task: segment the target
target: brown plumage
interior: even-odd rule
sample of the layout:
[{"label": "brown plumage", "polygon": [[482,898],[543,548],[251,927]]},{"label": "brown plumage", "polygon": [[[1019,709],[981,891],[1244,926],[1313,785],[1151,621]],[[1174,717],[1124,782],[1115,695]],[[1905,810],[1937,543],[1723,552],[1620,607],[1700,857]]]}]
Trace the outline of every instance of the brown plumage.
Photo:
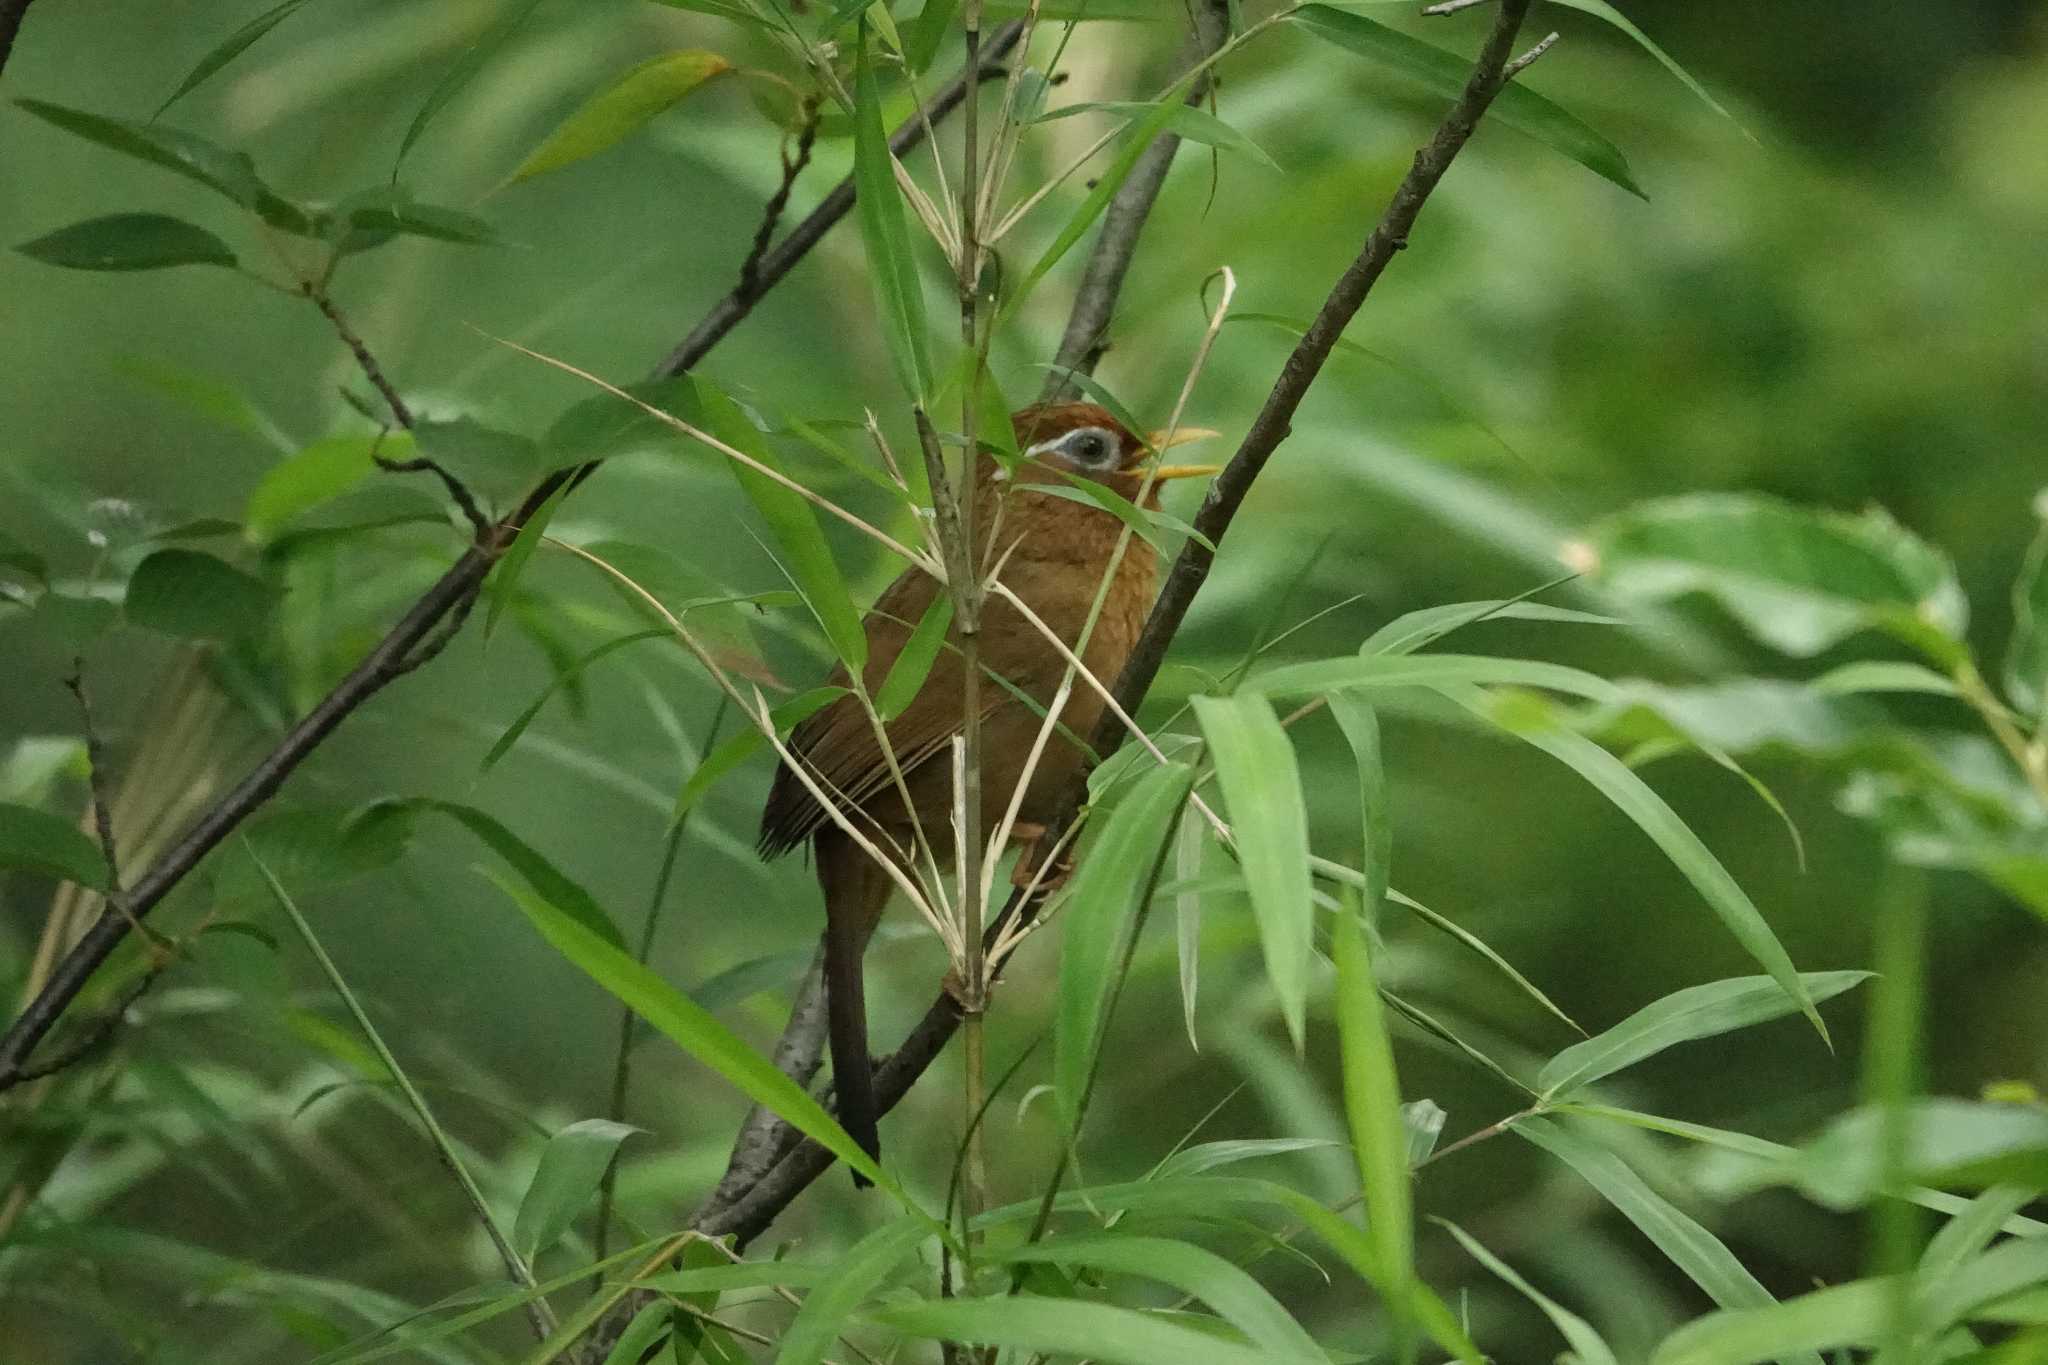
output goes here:
[{"label": "brown plumage", "polygon": [[[1002,562],[1001,580],[1071,647],[1076,645],[1123,524],[1110,512],[1035,488],[1069,486],[1061,470],[1097,481],[1135,500],[1150,447],[1098,405],[1074,403],[1026,407],[1011,419],[1025,462],[1007,479],[987,455],[977,468],[975,526],[989,563]],[[884,728],[909,795],[908,811],[867,717],[853,695],[837,699],[795,728],[787,747],[856,826],[883,848],[914,846],[911,810],[940,861],[951,859],[953,788],[949,746],[962,727],[962,674],[956,629],[912,704]],[[841,1120],[864,1149],[878,1151],[865,1017],[862,955],[889,897],[892,881],[827,814],[787,767],[778,770],[764,810],[759,845],[763,857],[774,857],[810,840],[826,905],[826,977],[831,1044]],[[981,742],[981,827],[986,834],[1002,819],[1065,669],[1063,657],[1011,603],[990,593],[985,600],[979,646],[982,665],[1039,704],[1037,712],[984,673]],[[1156,586],[1157,558],[1146,542],[1131,541],[1081,658],[1094,676],[1113,684],[1141,629]],[[942,587],[919,569],[909,569],[883,593],[864,622],[869,646],[863,681],[872,695]],[[1021,823],[1040,824],[1084,757],[1075,742],[1055,732],[1033,774],[1018,816]],[[1077,683],[1059,717],[1069,734],[1086,737],[1099,719],[1102,701],[1085,683]],[[1209,471],[1169,467],[1162,478]],[[830,681],[848,683],[843,664]]]}]

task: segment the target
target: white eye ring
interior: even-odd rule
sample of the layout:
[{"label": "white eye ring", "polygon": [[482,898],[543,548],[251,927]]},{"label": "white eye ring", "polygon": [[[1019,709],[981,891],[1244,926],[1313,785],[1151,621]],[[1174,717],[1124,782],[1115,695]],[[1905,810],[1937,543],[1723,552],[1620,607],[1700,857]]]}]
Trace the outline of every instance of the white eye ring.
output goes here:
[{"label": "white eye ring", "polygon": [[[1120,452],[1120,443],[1112,432],[1100,427],[1090,426],[1076,429],[1052,440],[1041,442],[1029,448],[1027,455],[1038,456],[1057,453],[1078,464],[1095,468],[1106,468],[1115,462]],[[1091,442],[1094,450],[1084,450]]]}]

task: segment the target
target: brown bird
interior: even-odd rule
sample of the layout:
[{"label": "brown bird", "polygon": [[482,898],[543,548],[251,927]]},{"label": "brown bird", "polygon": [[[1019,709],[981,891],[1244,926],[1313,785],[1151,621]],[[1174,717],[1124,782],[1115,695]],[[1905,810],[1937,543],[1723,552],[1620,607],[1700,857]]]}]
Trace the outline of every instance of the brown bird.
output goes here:
[{"label": "brown bird", "polygon": [[[1007,476],[987,453],[977,462],[974,522],[984,565],[1001,563],[1000,580],[1070,647],[1075,649],[1123,526],[1115,514],[1044,490],[1073,488],[1063,474],[1079,475],[1135,501],[1156,448],[1215,433],[1187,428],[1157,442],[1129,432],[1106,410],[1091,403],[1027,406],[1011,418],[1024,462]],[[884,730],[903,781],[900,789],[857,697],[842,696],[799,724],[787,749],[855,827],[884,850],[910,850],[918,826],[941,864],[952,858],[954,788],[949,746],[963,727],[963,678],[957,626],[916,697]],[[778,770],[765,806],[757,848],[768,859],[811,841],[826,908],[825,971],[830,1043],[841,1123],[870,1155],[880,1152],[864,999],[863,954],[889,897],[893,879],[830,816],[786,765]],[[1065,659],[1013,605],[991,592],[982,612],[981,829],[990,832],[1003,818],[1065,671]],[[1095,677],[1113,684],[1139,634],[1156,588],[1157,558],[1145,541],[1130,542],[1081,657]],[[943,586],[915,567],[893,581],[864,621],[869,651],[862,680],[872,696]],[[1059,793],[1084,760],[1079,747],[1055,733],[1030,778],[1017,821],[1042,827]],[[1069,733],[1086,737],[1097,723],[1103,702],[1086,684],[1076,684],[1059,716]],[[1158,486],[1166,480],[1215,472],[1206,466],[1158,466],[1145,502],[1156,508]],[[830,680],[843,687],[850,681],[842,664]],[[1010,687],[1033,699],[1037,710],[1019,700]]]}]

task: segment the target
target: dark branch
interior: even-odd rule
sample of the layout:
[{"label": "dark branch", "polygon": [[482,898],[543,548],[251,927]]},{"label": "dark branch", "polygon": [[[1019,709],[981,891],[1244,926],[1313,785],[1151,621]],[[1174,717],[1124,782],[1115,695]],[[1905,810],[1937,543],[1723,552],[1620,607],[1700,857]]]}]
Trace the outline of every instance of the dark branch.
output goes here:
[{"label": "dark branch", "polygon": [[302,290],[329,321],[338,335],[354,356],[364,375],[383,398],[397,423],[410,431],[415,425],[414,415],[360,336],[353,329],[325,290],[310,282],[302,283]]},{"label": "dark branch", "polygon": [[80,713],[86,751],[90,800],[97,838],[107,869],[109,899],[120,894],[120,872],[109,798],[106,788],[106,766],[103,747],[84,680],[84,662],[82,657],[75,657],[72,672],[64,683],[75,699]]},{"label": "dark branch", "polygon": [[[1092,373],[1105,349],[1121,290],[1139,238],[1179,148],[1180,138],[1172,133],[1161,133],[1139,158],[1106,209],[1096,245],[1078,289],[1067,327],[1040,397],[1045,403],[1078,396],[1072,373]],[[1195,31],[1190,37],[1184,65],[1193,65],[1213,55],[1228,37],[1228,8],[1206,0],[1193,9]],[[1196,77],[1185,102],[1198,107],[1210,92],[1213,68],[1206,68]]]},{"label": "dark branch", "polygon": [[33,0],[0,0],[0,70],[4,70],[26,12]]},{"label": "dark branch", "polygon": [[815,102],[807,102],[793,157],[785,150],[782,154],[782,177],[777,189],[764,207],[762,219],[740,272],[738,292],[751,295],[758,290],[761,261],[771,246],[774,232],[785,210],[795,182],[809,163],[819,123],[819,111]]},{"label": "dark branch", "polygon": [[[129,889],[123,910],[105,909],[0,1039],[0,1092],[21,1083],[30,1055],[121,941],[212,849],[267,800],[332,731],[386,685],[437,651],[447,636],[436,631],[445,617],[465,611],[503,550],[555,492],[580,483],[599,467],[593,462],[543,478],[512,513],[495,525],[490,539],[471,547],[419,598],[379,644],[238,783],[214,803]],[[755,295],[724,297],[654,372],[666,378],[692,367],[749,313],[759,297],[783,278],[854,204],[854,186],[849,176],[782,243],[764,256]],[[943,118],[987,71],[960,76],[891,138],[900,154],[923,140],[926,124]],[[997,60],[1015,44],[1023,26],[1012,22],[993,32],[984,47],[985,60]]]}]

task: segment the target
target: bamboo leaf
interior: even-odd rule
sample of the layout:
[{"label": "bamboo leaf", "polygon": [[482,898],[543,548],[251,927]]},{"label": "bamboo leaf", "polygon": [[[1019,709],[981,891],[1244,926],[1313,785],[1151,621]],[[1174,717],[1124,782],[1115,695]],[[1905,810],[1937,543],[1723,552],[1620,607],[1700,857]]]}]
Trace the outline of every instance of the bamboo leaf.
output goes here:
[{"label": "bamboo leaf", "polygon": [[[1405,76],[1446,99],[1458,98],[1471,72],[1468,60],[1374,21],[1318,3],[1305,5],[1292,13],[1291,19],[1318,36]],[[1632,174],[1622,153],[1608,140],[1565,109],[1516,80],[1502,87],[1487,116],[1543,143],[1632,194],[1648,198]]]},{"label": "bamboo leaf", "polygon": [[542,504],[521,528],[491,574],[492,599],[486,614],[484,633],[486,640],[490,638],[502,613],[515,597],[519,580],[546,536],[548,526],[563,500],[573,488],[573,481],[564,481]]},{"label": "bamboo leaf", "polygon": [[1710,109],[1737,126],[1752,143],[1758,140],[1735,119],[1734,115],[1710,94],[1707,89],[1637,26],[1606,0],[1550,0],[1555,3],[1601,18],[1630,37]]},{"label": "bamboo leaf", "polygon": [[[766,743],[758,727],[749,726],[726,739],[704,757],[683,784],[671,815],[671,823],[681,820],[719,779],[736,768]],[[785,737],[796,724],[847,692],[843,687],[827,686],[809,690],[772,708],[771,713],[779,737]]]},{"label": "bamboo leaf", "polygon": [[[861,619],[810,503],[790,488],[745,465],[722,457],[776,538],[793,580],[818,618],[839,659],[858,677],[867,657],[867,641]],[[695,378],[696,395],[709,433],[771,469],[778,465],[757,428],[729,397],[705,379]]]},{"label": "bamboo leaf", "polygon": [[555,675],[528,706],[523,709],[493,744],[479,764],[479,771],[487,771],[514,748],[554,694],[574,683],[586,669],[603,658],[628,646],[651,639],[671,639],[673,634],[668,630],[651,628],[615,637],[591,649]]},{"label": "bamboo leaf", "polygon": [[[1179,100],[1165,101],[1169,108],[1163,130],[1185,140],[1244,155],[1274,171],[1281,169],[1269,154],[1248,136],[1215,115]],[[1070,104],[1040,115],[1034,122],[1042,123],[1091,112],[1107,113],[1132,122],[1155,111],[1159,101],[1095,101]]]},{"label": "bamboo leaf", "polygon": [[2004,664],[2004,681],[2008,698],[2023,713],[2048,723],[2048,490],[2043,490],[2035,499],[2036,512],[2044,520],[2029,547],[2011,591],[2014,625]]},{"label": "bamboo leaf", "polygon": [[68,268],[97,271],[143,271],[196,263],[234,268],[238,260],[225,242],[209,231],[177,218],[151,213],[130,213],[104,216],[82,221],[17,246],[16,251],[47,264]]},{"label": "bamboo leaf", "polygon": [[586,1119],[566,1125],[549,1139],[516,1214],[512,1235],[512,1247],[529,1260],[561,1239],[596,1192],[621,1143],[628,1137],[646,1130],[604,1119]]},{"label": "bamboo leaf", "polygon": [[[1773,978],[1759,976],[1723,980],[1679,990],[1641,1009],[1612,1028],[1556,1054],[1541,1070],[1536,1083],[1546,1101],[1567,1098],[1597,1081],[1677,1044],[1728,1032],[1793,1013],[1799,1007]],[[1814,1002],[1826,1001],[1868,980],[1872,974],[1861,970],[1803,974],[1802,981]]]},{"label": "bamboo leaf", "polygon": [[1087,1357],[1125,1365],[1322,1365],[1323,1355],[1277,1354],[1232,1342],[1131,1309],[1072,1299],[1049,1299],[1018,1295],[929,1301],[874,1311],[867,1315],[872,1321],[910,1337],[1010,1348],[1020,1352]]},{"label": "bamboo leaf", "polygon": [[572,914],[529,889],[487,872],[548,942],[585,973],[692,1056],[727,1079],[753,1101],[774,1112],[880,1186],[899,1193],[892,1179],[865,1153],[815,1099],[695,1003]]},{"label": "bamboo leaf", "polygon": [[918,1218],[904,1217],[887,1224],[866,1235],[835,1262],[831,1276],[811,1291],[784,1333],[774,1365],[818,1365],[840,1337],[847,1322],[894,1270],[930,1233],[930,1227]]},{"label": "bamboo leaf", "polygon": [[1315,694],[1345,689],[1467,686],[1481,683],[1545,689],[1601,701],[1615,701],[1624,694],[1617,685],[1583,670],[1540,661],[1453,654],[1374,654],[1340,657],[1280,667],[1252,677],[1242,686],[1244,691],[1275,697]]},{"label": "bamboo leaf", "polygon": [[1360,646],[1360,655],[1400,655],[1412,653],[1464,627],[1486,621],[1510,619],[1609,626],[1619,626],[1628,624],[1617,618],[1531,601],[1509,599],[1477,601],[1442,605],[1405,613],[1378,629]]},{"label": "bamboo leaf", "polygon": [[93,889],[104,889],[108,883],[108,869],[99,847],[73,824],[40,810],[11,803],[0,803],[0,869],[27,870]]},{"label": "bamboo leaf", "polygon": [[1010,1263],[1045,1264],[1141,1277],[1168,1286],[1204,1302],[1256,1346],[1270,1352],[1273,1359],[1296,1358],[1314,1360],[1321,1354],[1314,1340],[1272,1294],[1240,1268],[1212,1252],[1184,1241],[1155,1237],[1113,1234],[1054,1239],[995,1254]]},{"label": "bamboo leaf", "polygon": [[[1513,1131],[1566,1164],[1590,1184],[1719,1305],[1725,1308],[1775,1307],[1777,1302],[1717,1237],[1658,1194],[1612,1152],[1547,1119],[1527,1119],[1513,1125]],[[1823,1365],[1819,1357],[1806,1349],[1790,1349],[1778,1356],[1787,1365]]]},{"label": "bamboo leaf", "polygon": [[1375,710],[1355,694],[1339,690],[1328,694],[1329,707],[1350,746],[1359,779],[1365,878],[1364,912],[1371,922],[1388,895],[1392,849],[1390,798],[1380,745],[1380,728]]},{"label": "bamboo leaf", "polygon": [[151,118],[158,118],[180,99],[229,64],[304,4],[307,0],[284,0],[279,4],[247,22],[206,53],[169,97],[157,108]]},{"label": "bamboo leaf", "polygon": [[150,163],[206,186],[246,208],[256,208],[265,191],[247,154],[232,151],[198,135],[141,122],[103,116],[41,100],[24,98],[14,101],[18,107],[52,125],[107,148]]},{"label": "bamboo leaf", "polygon": [[1439,687],[1444,696],[1567,764],[1601,792],[1658,844],[1745,948],[1797,1004],[1826,1043],[1830,1037],[1807,988],[1778,939],[1750,899],[1707,846],[1655,791],[1606,749],[1544,717],[1514,716],[1479,688],[1464,686]]},{"label": "bamboo leaf", "polygon": [[155,551],[138,564],[128,582],[124,605],[125,616],[132,623],[177,638],[231,640],[249,637],[264,623],[277,596],[271,586],[212,555],[178,546]]},{"label": "bamboo leaf", "polygon": [[1149,770],[1116,806],[1103,831],[1076,872],[1062,941],[1058,1007],[1054,1028],[1054,1087],[1060,1115],[1070,1134],[1078,1130],[1090,1078],[1095,1068],[1107,1004],[1139,909],[1157,877],[1177,816],[1193,785],[1193,769],[1185,763],[1172,763]]},{"label": "bamboo leaf", "polygon": [[897,719],[918,695],[944,644],[953,613],[953,601],[949,594],[940,594],[935,597],[915,626],[894,663],[890,667],[874,698],[876,710],[885,722]]},{"label": "bamboo leaf", "polygon": [[1525,1279],[1457,1225],[1437,1217],[1435,1222],[1444,1228],[1480,1263],[1530,1301],[1555,1325],[1570,1347],[1577,1365],[1616,1365],[1616,1358],[1611,1348],[1585,1320],[1540,1292]]},{"label": "bamboo leaf", "polygon": [[1375,1280],[1395,1316],[1398,1355],[1412,1359],[1412,1336],[1406,1313],[1414,1273],[1413,1216],[1409,1177],[1408,1140],[1403,1120],[1398,1077],[1369,952],[1353,905],[1345,904],[1334,918],[1332,932],[1337,979],[1336,1000],[1345,1111],[1360,1175],[1367,1217],[1367,1234],[1374,1248]]},{"label": "bamboo leaf", "polygon": [[881,113],[882,97],[870,63],[864,20],[858,38],[855,78],[855,162],[856,206],[885,340],[900,384],[913,401],[922,401],[931,389],[932,373],[922,287],[903,213],[903,206]]},{"label": "bamboo leaf", "polygon": [[576,109],[523,160],[508,179],[514,183],[567,166],[607,150],[720,75],[732,70],[731,64],[718,54],[696,48],[666,53],[639,64]]},{"label": "bamboo leaf", "polygon": [[440,113],[510,41],[538,5],[540,0],[516,0],[500,19],[466,48],[437,83],[413,118],[402,138],[393,173],[395,179],[398,167]]},{"label": "bamboo leaf", "polygon": [[1304,1044],[1306,1001],[1312,954],[1313,903],[1306,813],[1294,750],[1269,702],[1254,693],[1241,692],[1229,697],[1197,696],[1191,700],[1210,749],[1233,826],[1262,943],[1268,975],[1297,1050]]},{"label": "bamboo leaf", "polygon": [[1165,130],[1193,78],[1192,71],[1178,80],[1147,116],[1130,124],[1123,147],[1105,171],[1095,179],[1090,191],[1023,278],[1004,306],[1004,317],[1013,314],[1040,279],[1060,261],[1104,211],[1150,143]]},{"label": "bamboo leaf", "polygon": [[374,455],[400,461],[411,457],[414,447],[409,433],[390,433],[382,439],[365,435],[336,436],[315,442],[272,467],[257,484],[244,507],[245,534],[251,543],[261,545],[274,540],[285,525],[300,515],[350,490],[375,470]]}]

